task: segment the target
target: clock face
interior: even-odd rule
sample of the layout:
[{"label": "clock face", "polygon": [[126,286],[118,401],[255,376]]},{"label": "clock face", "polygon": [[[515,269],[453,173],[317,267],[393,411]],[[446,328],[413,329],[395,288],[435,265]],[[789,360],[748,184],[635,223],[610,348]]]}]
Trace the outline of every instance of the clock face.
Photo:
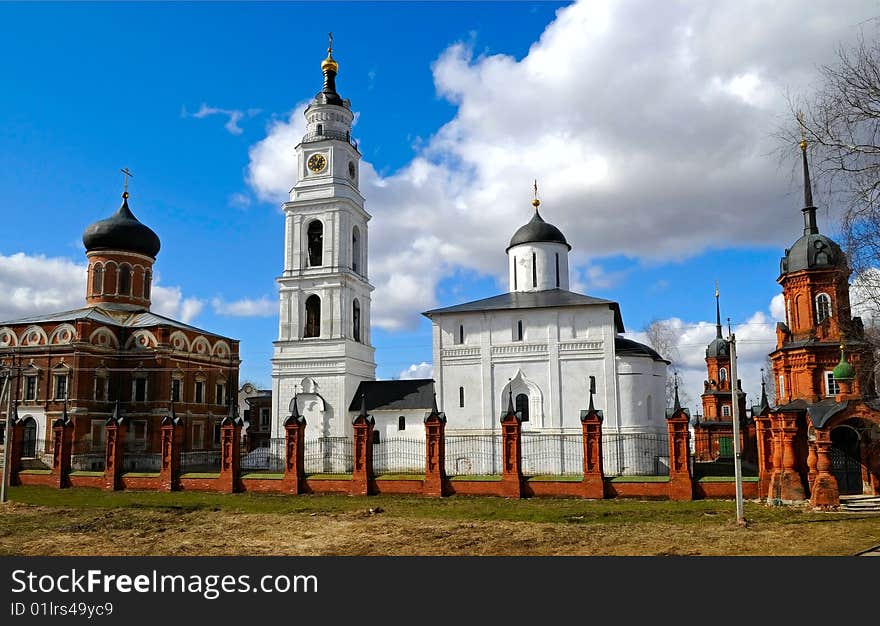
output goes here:
[{"label": "clock face", "polygon": [[352,179],[355,179],[356,169],[355,165],[353,161],[350,161],[348,165],[349,174]]},{"label": "clock face", "polygon": [[307,165],[310,170],[316,173],[323,171],[327,164],[326,157],[322,154],[316,153],[311,156],[308,160]]}]

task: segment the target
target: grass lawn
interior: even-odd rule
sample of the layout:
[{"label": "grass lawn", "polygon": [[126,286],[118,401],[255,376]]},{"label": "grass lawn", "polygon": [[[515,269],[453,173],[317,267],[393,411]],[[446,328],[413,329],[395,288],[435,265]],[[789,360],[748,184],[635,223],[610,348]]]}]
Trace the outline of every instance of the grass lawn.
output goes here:
[{"label": "grass lawn", "polygon": [[388,554],[513,555],[517,554],[628,555],[798,555],[803,554],[850,555],[880,543],[880,515],[812,512],[797,507],[770,507],[754,502],[746,502],[747,529],[734,525],[734,501],[712,500],[685,502],[619,500],[591,501],[557,498],[512,499],[459,496],[440,499],[415,496],[358,496],[336,495],[290,496],[263,494],[222,494],[191,492],[112,492],[83,488],[60,490],[49,487],[11,487],[11,503],[0,507],[0,554],[206,554],[303,554]]}]

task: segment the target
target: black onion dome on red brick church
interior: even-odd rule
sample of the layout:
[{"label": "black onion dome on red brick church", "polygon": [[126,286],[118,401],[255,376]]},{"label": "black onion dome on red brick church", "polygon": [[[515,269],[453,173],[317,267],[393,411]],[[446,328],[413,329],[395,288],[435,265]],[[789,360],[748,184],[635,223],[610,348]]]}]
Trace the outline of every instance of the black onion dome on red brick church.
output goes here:
[{"label": "black onion dome on red brick church", "polygon": [[535,190],[536,196],[532,203],[535,208],[535,212],[531,220],[516,231],[511,239],[506,251],[517,245],[542,242],[564,244],[570,251],[571,248],[562,232],[555,226],[547,222],[541,217],[538,209],[540,202],[537,198],[537,183]]},{"label": "black onion dome on red brick church", "polygon": [[129,195],[127,191],[122,194],[123,201],[117,212],[110,217],[96,222],[87,227],[83,233],[82,240],[87,252],[108,250],[134,252],[153,258],[157,256],[161,246],[159,238],[154,231],[139,221],[130,210],[128,203]]}]

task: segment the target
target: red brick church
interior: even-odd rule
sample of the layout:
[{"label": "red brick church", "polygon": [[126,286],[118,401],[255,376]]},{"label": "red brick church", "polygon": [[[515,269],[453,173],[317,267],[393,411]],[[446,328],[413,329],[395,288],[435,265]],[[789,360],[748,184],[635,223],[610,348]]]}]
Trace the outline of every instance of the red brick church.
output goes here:
[{"label": "red brick church", "polygon": [[[172,407],[183,424],[183,451],[210,451],[219,447],[219,423],[231,409],[230,399],[238,388],[239,341],[210,333],[150,311],[153,265],[161,245],[158,236],[131,213],[127,189],[116,214],[88,226],[82,237],[89,258],[86,304],[83,308],[0,323],[0,362],[18,372],[12,391],[14,419],[23,424],[22,457],[51,461],[52,427],[55,420],[72,421],[74,428],[74,456],[91,461],[92,466],[74,469],[102,469],[105,444],[105,427],[112,421],[127,420],[126,461],[130,469],[158,469],[138,466],[158,462],[160,425]],[[7,420],[5,400],[0,411],[0,426]]]},{"label": "red brick church", "polygon": [[865,338],[861,318],[851,316],[848,280],[851,272],[845,255],[837,243],[819,232],[811,190],[806,141],[801,141],[805,198],[803,235],[787,250],[781,260],[779,282],[783,290],[786,320],[777,324],[777,346],[770,355],[776,387],[776,407],[769,407],[765,397],[756,420],[760,490],[770,503],[794,502],[808,499],[816,507],[835,507],[843,494],[880,494],[880,402],[875,393],[873,352]]}]

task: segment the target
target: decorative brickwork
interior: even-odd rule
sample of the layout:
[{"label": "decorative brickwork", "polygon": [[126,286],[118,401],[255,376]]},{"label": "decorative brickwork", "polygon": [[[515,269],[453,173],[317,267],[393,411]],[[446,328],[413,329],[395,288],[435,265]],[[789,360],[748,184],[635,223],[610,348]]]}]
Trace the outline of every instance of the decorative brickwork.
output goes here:
[{"label": "decorative brickwork", "polygon": [[424,488],[424,495],[438,497],[444,496],[444,485],[447,480],[445,469],[445,432],[446,416],[437,409],[435,393],[432,410],[424,419],[425,431],[426,458]]},{"label": "decorative brickwork", "polygon": [[53,425],[53,461],[51,473],[55,485],[59,488],[65,488],[69,487],[69,475],[71,467],[71,457],[74,428],[72,420],[59,418]]},{"label": "decorative brickwork", "polygon": [[227,416],[221,423],[221,457],[219,481],[221,491],[228,493],[239,491],[240,469],[241,422]]}]

